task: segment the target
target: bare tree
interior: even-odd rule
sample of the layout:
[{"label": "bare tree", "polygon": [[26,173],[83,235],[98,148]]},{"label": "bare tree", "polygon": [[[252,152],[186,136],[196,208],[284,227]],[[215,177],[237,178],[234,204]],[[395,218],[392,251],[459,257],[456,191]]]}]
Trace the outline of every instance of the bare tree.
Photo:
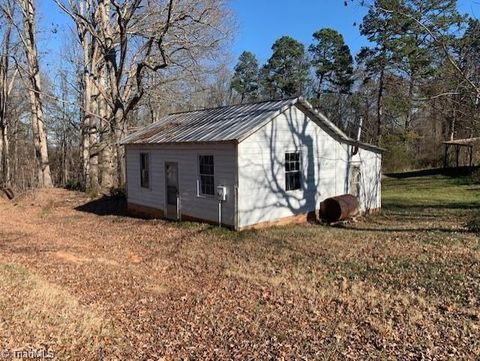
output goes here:
[{"label": "bare tree", "polygon": [[[30,100],[32,124],[33,141],[34,145],[37,170],[37,182],[39,187],[52,187],[53,185],[50,169],[47,141],[47,137],[44,120],[44,114],[42,96],[42,87],[36,38],[35,11],[33,0],[16,0],[21,11],[23,20],[23,29],[19,32],[19,36],[23,44],[27,62],[28,91]],[[12,13],[7,14],[13,24],[15,21]]]},{"label": "bare tree", "polygon": [[[8,21],[2,21],[1,25],[3,29],[1,41],[0,58],[0,167],[2,174],[0,181],[4,186],[11,186],[10,150],[10,144],[8,135],[10,123],[7,114],[10,100],[10,96],[17,73],[18,67],[12,68],[12,35],[13,25]],[[14,12],[14,3],[11,1],[6,1],[4,6],[10,14]]]},{"label": "bare tree", "polygon": [[[82,47],[91,49],[85,60],[88,79],[86,90],[97,93],[93,97],[97,99],[98,119],[97,127],[99,144],[96,149],[99,153],[101,180],[102,189],[109,188],[123,184],[125,177],[123,147],[119,144],[127,131],[129,117],[138,106],[145,93],[145,78],[149,72],[167,71],[172,68],[182,69],[184,73],[193,75],[204,60],[212,60],[223,40],[228,39],[229,33],[226,25],[227,11],[223,1],[213,0],[158,0],[154,1],[134,0],[120,2],[115,0],[55,0],[60,7],[74,20]],[[94,54],[100,54],[98,59]]]}]

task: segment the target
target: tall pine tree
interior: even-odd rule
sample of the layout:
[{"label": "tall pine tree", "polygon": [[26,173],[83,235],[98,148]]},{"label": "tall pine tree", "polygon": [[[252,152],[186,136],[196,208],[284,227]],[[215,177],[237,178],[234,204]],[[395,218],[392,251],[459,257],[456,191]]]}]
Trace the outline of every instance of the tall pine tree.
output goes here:
[{"label": "tall pine tree", "polygon": [[306,57],[304,45],[291,37],[285,36],[277,40],[272,47],[273,54],[262,70],[262,79],[265,95],[270,98],[298,96],[302,95],[305,91],[308,75],[309,66]]},{"label": "tall pine tree", "polygon": [[237,64],[234,69],[235,72],[233,77],[231,86],[239,95],[241,99],[241,103],[248,101],[256,100],[258,98],[259,80],[259,69],[258,62],[254,54],[248,51],[244,51],[240,56]]},{"label": "tall pine tree", "polygon": [[[439,39],[446,44],[449,40],[448,32],[463,20],[458,11],[456,0],[375,0],[368,13],[363,20],[361,27],[361,34],[367,36],[369,41],[375,44],[370,53],[370,59],[368,63],[379,65],[386,59],[386,63],[391,64],[391,71],[404,80],[408,84],[405,94],[407,105],[404,117],[404,126],[407,131],[411,130],[412,120],[418,106],[415,101],[421,91],[422,83],[433,75],[435,67],[438,63],[439,53],[442,53],[437,42]],[[436,39],[431,38],[434,33]],[[380,67],[382,72],[386,70]]]},{"label": "tall pine tree", "polygon": [[316,93],[318,99],[322,93],[338,93],[345,94],[349,93],[353,84],[353,59],[349,48],[345,43],[343,36],[335,30],[326,28],[313,33],[314,43],[309,47],[309,51],[312,56],[312,66],[314,67],[317,78]]}]

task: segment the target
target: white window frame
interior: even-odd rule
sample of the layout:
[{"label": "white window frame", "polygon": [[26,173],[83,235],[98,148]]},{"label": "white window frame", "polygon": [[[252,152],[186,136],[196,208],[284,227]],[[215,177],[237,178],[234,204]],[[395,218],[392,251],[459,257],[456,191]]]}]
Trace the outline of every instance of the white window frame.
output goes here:
[{"label": "white window frame", "polygon": [[[215,196],[216,172],[215,159],[215,155],[211,153],[197,153],[197,197],[204,198],[214,198]],[[202,193],[201,180],[202,173],[200,171],[200,159],[201,155],[203,157],[205,156],[212,157],[213,161],[213,173],[212,175],[206,174],[202,174],[205,176],[212,176],[213,178],[213,194],[210,194]]]},{"label": "white window frame", "polygon": [[[139,153],[140,171],[140,187],[143,189],[151,189],[151,153],[142,151]],[[143,183],[142,164],[142,157],[143,155],[147,155],[147,160],[146,164],[148,173],[148,177],[147,181],[148,183],[146,187]]]},{"label": "white window frame", "polygon": [[[349,186],[349,193],[359,198],[361,197],[362,189],[362,167],[360,162],[355,162],[350,165]],[[358,178],[354,183],[354,168],[358,169]],[[357,188],[355,193],[354,191],[353,193],[354,187],[358,187]],[[356,192],[357,192],[359,193],[355,195]]]},{"label": "white window frame", "polygon": [[[284,155],[284,165],[283,163],[285,182],[285,191],[288,192],[294,192],[301,191],[303,188],[302,181],[303,183],[303,158],[302,151],[298,149],[291,149],[289,150],[285,150]],[[299,166],[298,171],[287,171],[286,166],[287,161],[286,160],[286,155],[289,154],[298,154],[299,158],[298,162]],[[299,187],[294,189],[287,189],[287,175],[288,173],[292,173],[294,172],[298,172],[299,180]]]}]

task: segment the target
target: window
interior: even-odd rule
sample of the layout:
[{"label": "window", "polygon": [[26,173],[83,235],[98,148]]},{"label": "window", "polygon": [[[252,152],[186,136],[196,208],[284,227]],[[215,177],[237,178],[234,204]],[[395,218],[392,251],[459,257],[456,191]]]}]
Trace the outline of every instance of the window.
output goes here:
[{"label": "window", "polygon": [[199,180],[200,182],[199,193],[203,195],[215,195],[214,168],[214,159],[213,155],[199,155]]},{"label": "window", "polygon": [[287,191],[290,191],[300,189],[300,152],[295,152],[293,153],[285,153],[285,186]]},{"label": "window", "polygon": [[147,153],[140,153],[140,179],[141,187],[144,188],[149,188],[149,154]]},{"label": "window", "polygon": [[350,182],[350,192],[353,196],[358,197],[360,196],[361,180],[361,172],[360,167],[359,165],[355,165],[351,167]]}]

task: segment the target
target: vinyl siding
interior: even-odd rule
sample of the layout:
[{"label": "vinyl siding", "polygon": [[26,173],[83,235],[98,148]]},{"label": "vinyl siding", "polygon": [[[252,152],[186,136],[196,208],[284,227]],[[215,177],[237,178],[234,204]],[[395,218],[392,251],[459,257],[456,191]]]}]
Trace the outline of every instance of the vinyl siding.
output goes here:
[{"label": "vinyl siding", "polygon": [[[360,199],[362,210],[380,207],[380,187],[381,155],[361,148],[356,155],[352,155],[352,147],[334,139],[296,107],[292,106],[261,129],[243,141],[238,146],[238,164],[239,174],[238,197],[238,222],[240,227],[251,225],[261,222],[270,221],[319,209],[320,202],[326,198],[347,193],[349,192],[349,179],[350,167],[355,163],[360,164],[362,176]],[[285,171],[284,162],[285,152],[301,151],[302,167],[302,186],[300,190],[285,192]]]},{"label": "vinyl siding", "polygon": [[[177,162],[180,199],[181,205],[181,214],[214,222],[218,221],[218,202],[215,197],[197,197],[198,159],[198,154],[214,154],[215,185],[223,185],[227,187],[227,201],[222,204],[223,223],[232,227],[236,224],[234,215],[235,205],[236,163],[236,145],[232,143],[212,143],[207,144],[145,145],[126,145],[127,190],[128,202],[163,210],[165,206],[165,175],[164,170],[165,162]],[[140,152],[148,152],[150,156],[150,189],[140,187]]]}]

